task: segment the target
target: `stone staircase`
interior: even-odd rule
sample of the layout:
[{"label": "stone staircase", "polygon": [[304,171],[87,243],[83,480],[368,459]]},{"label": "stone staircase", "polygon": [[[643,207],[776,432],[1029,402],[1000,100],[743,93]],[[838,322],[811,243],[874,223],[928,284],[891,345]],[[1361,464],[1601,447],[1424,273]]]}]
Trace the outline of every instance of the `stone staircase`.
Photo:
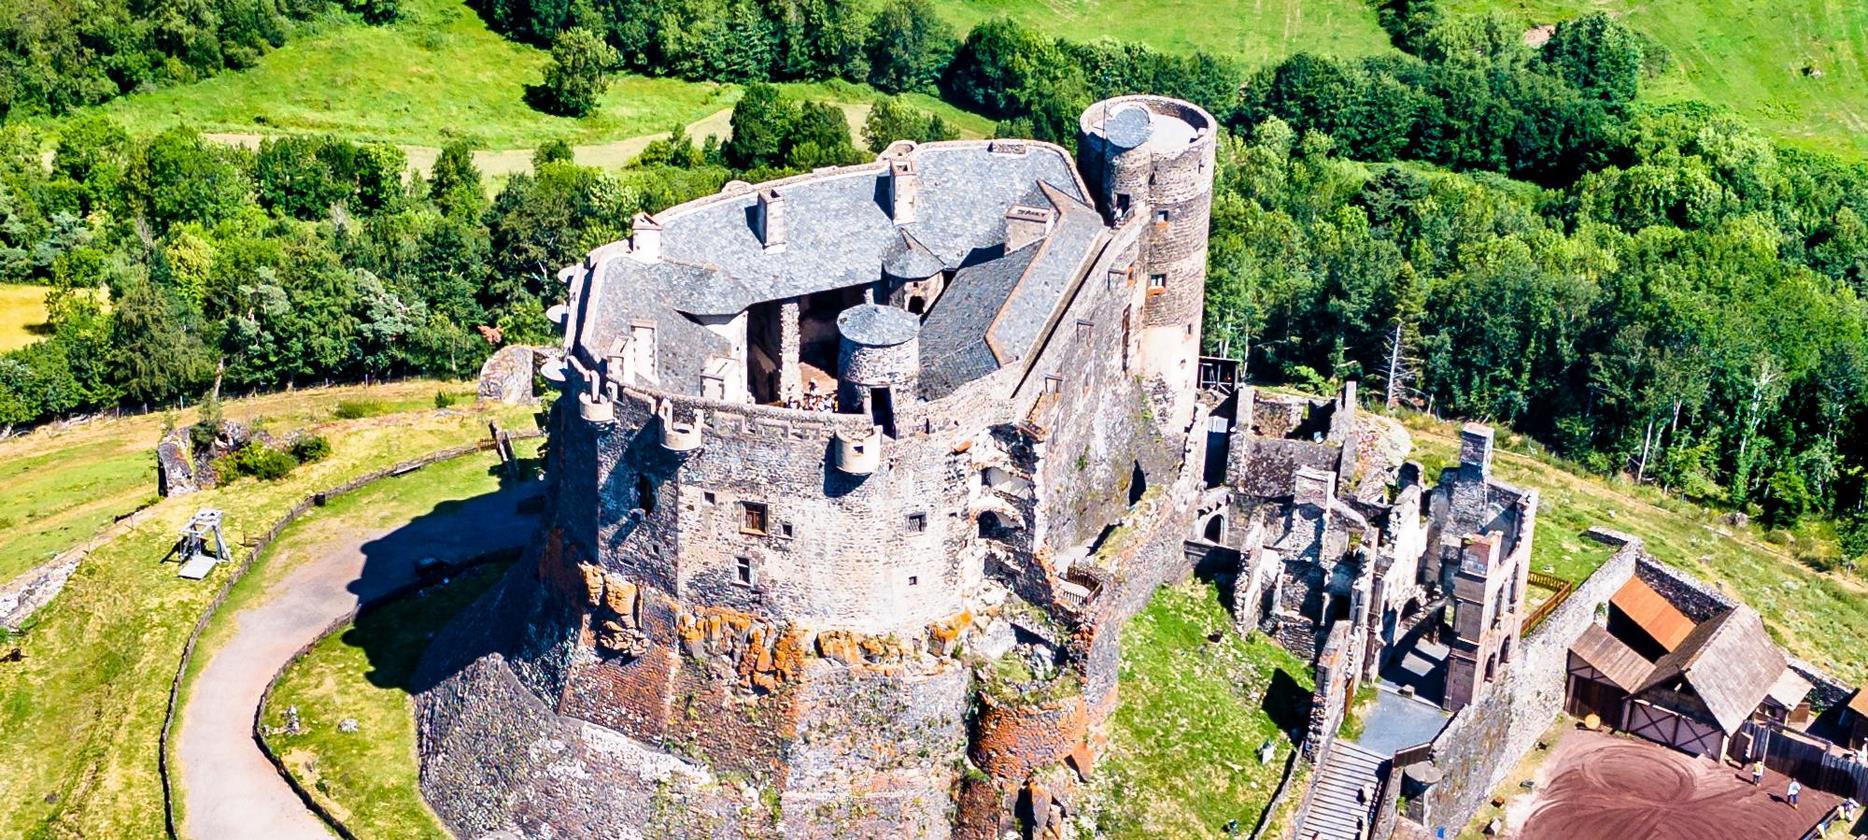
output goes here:
[{"label": "stone staircase", "polygon": [[1370,824],[1379,789],[1382,767],[1388,758],[1340,739],[1334,745],[1318,770],[1308,807],[1300,817],[1297,840],[1361,840]]}]

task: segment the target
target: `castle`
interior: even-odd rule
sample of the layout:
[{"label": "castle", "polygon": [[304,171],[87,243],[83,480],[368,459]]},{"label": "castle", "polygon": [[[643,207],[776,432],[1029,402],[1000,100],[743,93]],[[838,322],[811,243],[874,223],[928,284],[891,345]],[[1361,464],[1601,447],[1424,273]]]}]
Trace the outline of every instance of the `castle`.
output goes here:
[{"label": "castle", "polygon": [[1476,465],[1428,492],[1400,462],[1367,471],[1353,395],[1276,420],[1273,401],[1235,386],[1236,364],[1199,356],[1217,122],[1197,106],[1163,97],[1125,96],[1095,104],[1082,115],[1077,153],[1033,141],[895,142],[874,162],[746,185],[636,219],[633,234],[561,272],[568,300],[548,313],[564,332],[562,355],[545,373],[562,390],[551,414],[547,524],[525,562],[430,649],[418,698],[423,794],[460,836],[875,836],[988,838],[1053,834],[1078,813],[1117,696],[1118,632],[1164,580],[1186,574],[1199,557],[1237,556],[1240,611],[1312,657],[1345,632],[1375,651],[1382,617],[1443,590],[1484,605],[1462,657],[1488,661],[1512,628],[1496,618],[1523,594],[1504,569],[1522,561],[1531,521]]}]

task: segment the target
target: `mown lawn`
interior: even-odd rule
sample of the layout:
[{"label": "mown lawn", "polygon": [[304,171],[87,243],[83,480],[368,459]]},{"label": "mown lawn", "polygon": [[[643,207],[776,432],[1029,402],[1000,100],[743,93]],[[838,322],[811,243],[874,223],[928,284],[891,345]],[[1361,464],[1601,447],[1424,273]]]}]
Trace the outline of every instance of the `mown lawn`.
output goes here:
[{"label": "mown lawn", "polygon": [[1461,13],[1498,9],[1530,23],[1551,23],[1597,9],[1608,12],[1663,44],[1673,57],[1674,70],[1649,84],[1653,100],[1697,99],[1726,106],[1758,126],[1799,145],[1859,158],[1868,155],[1868,4],[1858,0],[1454,0],[1446,6]]},{"label": "mown lawn", "polygon": [[[1108,750],[1096,781],[1105,806],[1101,827],[1112,837],[1223,837],[1226,822],[1237,819],[1241,836],[1250,831],[1276,788],[1293,745],[1287,732],[1306,726],[1312,681],[1308,667],[1260,633],[1242,638],[1231,630],[1231,620],[1213,585],[1192,581],[1159,590],[1146,609],[1122,630],[1121,679]],[[1276,743],[1277,756],[1261,765],[1256,752],[1267,739]]]},{"label": "mown lawn", "polygon": [[[1659,492],[1656,488],[1579,474],[1546,456],[1501,450],[1494,455],[1494,474],[1504,481],[1540,490],[1541,500],[1533,555],[1535,566],[1571,580],[1581,580],[1612,553],[1580,537],[1583,530],[1596,524],[1642,537],[1650,553],[1709,582],[1760,611],[1772,636],[1793,655],[1807,660],[1849,683],[1868,682],[1868,586],[1857,576],[1817,570],[1807,558],[1834,548],[1810,542],[1810,537],[1778,534],[1774,543],[1757,525],[1735,527],[1723,521],[1720,513]],[[1416,456],[1430,467],[1457,459],[1456,427],[1415,416],[1405,420],[1414,438]],[[1499,438],[1514,449],[1523,443],[1513,435]]]},{"label": "mown lawn", "polygon": [[[228,403],[226,415],[242,419],[261,412],[281,431],[312,424],[333,443],[332,455],[272,484],[244,480],[223,488],[157,503],[147,520],[99,548],[85,561],[61,595],[14,642],[22,659],[0,665],[0,830],[3,837],[158,837],[164,832],[156,746],[168,690],[185,638],[231,567],[222,565],[206,582],[181,581],[173,564],[160,563],[180,526],[201,506],[222,508],[229,539],[239,544],[255,537],[305,494],[395,462],[484,437],[490,418],[515,428],[527,421],[529,409],[436,411],[432,406],[436,382],[417,382],[371,388],[324,389]],[[152,446],[162,419],[146,416],[91,424],[11,441],[0,447],[0,457],[17,447],[82,447],[87,440],[134,439],[136,448]],[[337,400],[361,396],[426,403],[427,409],[356,420],[331,419]]]}]

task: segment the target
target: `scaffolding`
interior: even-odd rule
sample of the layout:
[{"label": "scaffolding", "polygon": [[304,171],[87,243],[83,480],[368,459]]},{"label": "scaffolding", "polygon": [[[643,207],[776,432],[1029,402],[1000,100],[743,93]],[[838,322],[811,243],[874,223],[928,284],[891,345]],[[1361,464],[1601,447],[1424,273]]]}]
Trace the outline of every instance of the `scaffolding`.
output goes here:
[{"label": "scaffolding", "polygon": [[198,511],[183,528],[177,542],[169,555],[176,557],[181,566],[178,573],[180,577],[191,580],[204,579],[216,564],[230,560],[228,547],[221,528],[222,513],[219,509],[205,508]]}]

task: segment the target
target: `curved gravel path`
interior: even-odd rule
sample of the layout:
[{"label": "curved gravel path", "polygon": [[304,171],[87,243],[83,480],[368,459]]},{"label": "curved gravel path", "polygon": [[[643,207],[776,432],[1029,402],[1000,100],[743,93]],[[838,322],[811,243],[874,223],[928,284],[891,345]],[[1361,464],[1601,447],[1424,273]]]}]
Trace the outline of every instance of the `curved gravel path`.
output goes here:
[{"label": "curved gravel path", "polygon": [[235,614],[235,634],[203,664],[181,711],[176,753],[185,810],[184,835],[202,840],[257,837],[266,840],[328,839],[333,834],[302,803],[264,755],[251,734],[256,711],[267,684],[295,653],[345,614],[412,581],[417,559],[462,560],[501,548],[523,545],[534,532],[536,518],[516,512],[520,497],[540,491],[541,481],[470,499],[397,526],[359,529],[318,547],[266,591],[260,601]]}]

